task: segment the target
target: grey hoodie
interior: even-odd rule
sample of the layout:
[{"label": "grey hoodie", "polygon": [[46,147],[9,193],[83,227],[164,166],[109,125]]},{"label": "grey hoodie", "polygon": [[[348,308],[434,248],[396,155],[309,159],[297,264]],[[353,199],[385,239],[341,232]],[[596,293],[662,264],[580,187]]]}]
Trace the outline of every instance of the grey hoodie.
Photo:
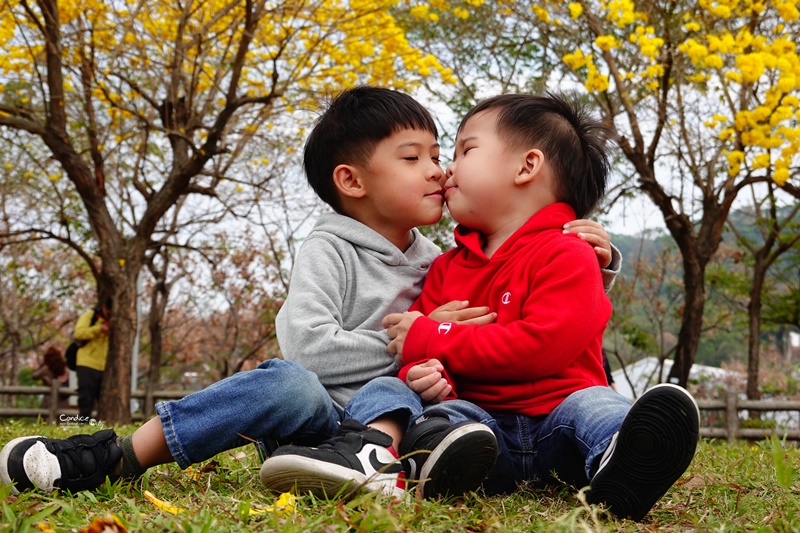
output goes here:
[{"label": "grey hoodie", "polygon": [[321,217],[300,248],[293,267],[289,293],[276,319],[277,338],[284,359],[297,362],[316,374],[339,408],[343,408],[358,389],[373,378],[396,374],[398,370],[393,357],[386,350],[389,338],[381,324],[383,317],[390,313],[407,311],[420,293],[428,268],[442,250],[414,229],[412,245],[404,252],[374,230],[351,218],[336,214],[328,214]]}]

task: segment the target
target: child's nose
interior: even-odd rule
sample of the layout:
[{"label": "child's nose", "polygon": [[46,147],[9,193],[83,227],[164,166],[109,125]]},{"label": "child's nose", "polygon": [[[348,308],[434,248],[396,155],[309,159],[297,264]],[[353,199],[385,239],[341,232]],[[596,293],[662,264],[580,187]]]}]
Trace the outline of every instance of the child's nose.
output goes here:
[{"label": "child's nose", "polygon": [[435,169],[431,176],[431,179],[441,182],[444,178],[445,180],[445,175],[444,171],[439,164],[435,164]]}]

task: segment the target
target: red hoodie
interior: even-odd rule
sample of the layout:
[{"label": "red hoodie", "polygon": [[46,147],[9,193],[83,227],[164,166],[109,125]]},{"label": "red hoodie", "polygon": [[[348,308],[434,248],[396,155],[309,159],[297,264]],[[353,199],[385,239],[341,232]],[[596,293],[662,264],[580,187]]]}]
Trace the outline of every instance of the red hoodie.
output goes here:
[{"label": "red hoodie", "polygon": [[431,358],[439,359],[448,371],[459,397],[490,411],[506,410],[531,416],[548,414],[571,393],[592,386],[607,384],[602,364],[601,351],[603,334],[611,313],[611,304],[605,294],[596,256],[591,246],[573,234],[562,234],[563,224],[576,219],[573,209],[564,203],[555,203],[539,211],[518,230],[488,259],[481,249],[485,238],[478,232],[459,225],[455,233],[457,247],[441,256],[432,264],[421,295],[411,309],[426,315],[444,303],[454,300],[468,300],[471,306],[487,306],[498,314],[496,322],[485,326],[440,323],[423,316],[416,320],[407,335],[403,349],[403,363],[407,365],[400,377],[404,380],[409,366]]}]

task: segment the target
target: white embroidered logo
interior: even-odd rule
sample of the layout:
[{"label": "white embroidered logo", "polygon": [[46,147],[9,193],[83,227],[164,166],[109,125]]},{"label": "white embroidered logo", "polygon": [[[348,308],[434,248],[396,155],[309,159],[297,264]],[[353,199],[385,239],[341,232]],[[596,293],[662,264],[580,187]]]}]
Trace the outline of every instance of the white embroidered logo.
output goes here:
[{"label": "white embroidered logo", "polygon": [[438,333],[441,334],[448,334],[452,326],[452,323],[448,322],[444,322],[439,324],[438,329]]},{"label": "white embroidered logo", "polygon": [[509,292],[507,292],[502,295],[501,302],[504,304],[508,304],[510,303],[511,293]]}]

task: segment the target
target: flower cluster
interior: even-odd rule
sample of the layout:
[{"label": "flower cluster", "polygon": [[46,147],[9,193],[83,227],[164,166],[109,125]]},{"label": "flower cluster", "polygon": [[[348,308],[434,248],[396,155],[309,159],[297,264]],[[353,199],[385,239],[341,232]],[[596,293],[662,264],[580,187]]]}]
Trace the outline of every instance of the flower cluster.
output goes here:
[{"label": "flower cluster", "polygon": [[[624,0],[597,0],[562,4],[551,0],[540,4],[548,9],[550,18],[573,22],[575,47],[562,56],[562,61],[583,83],[587,91],[597,93],[613,89],[623,99],[635,92],[638,99],[647,98],[646,92],[651,90],[658,99],[664,84],[687,84],[699,94],[716,95],[722,104],[713,118],[705,120],[705,125],[726,148],[728,175],[735,176],[743,171],[765,173],[781,186],[787,181],[800,151],[800,57],[797,51],[796,37],[800,32],[800,0],[779,0],[772,2],[749,0],[698,0],[694,6],[685,6],[679,29],[660,13],[648,10],[647,4]],[[586,32],[594,35],[593,41],[585,38]]]}]

